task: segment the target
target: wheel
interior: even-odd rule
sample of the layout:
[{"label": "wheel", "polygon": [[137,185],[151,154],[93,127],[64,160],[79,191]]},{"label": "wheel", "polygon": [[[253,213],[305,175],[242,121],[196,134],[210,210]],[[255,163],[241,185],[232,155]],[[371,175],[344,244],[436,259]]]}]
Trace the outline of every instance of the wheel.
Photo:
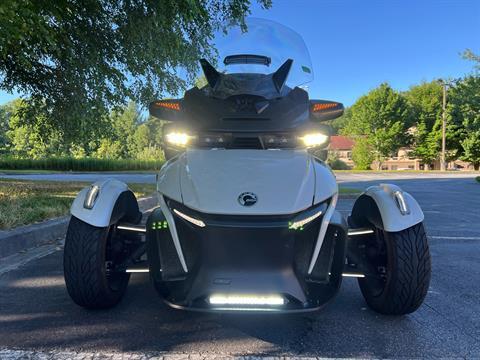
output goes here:
[{"label": "wheel", "polygon": [[67,231],[64,250],[64,275],[68,293],[75,303],[83,307],[92,309],[109,308],[117,304],[122,298],[126,291],[130,274],[113,271],[115,265],[122,262],[122,247],[114,235],[113,227],[100,228],[88,224],[72,216]]},{"label": "wheel", "polygon": [[368,305],[374,310],[382,314],[401,315],[413,312],[421,305],[428,291],[431,274],[431,259],[426,234],[422,222],[400,232],[386,232],[377,228],[374,235],[365,241],[365,254],[368,272],[365,278],[359,278],[359,285],[362,293]]}]

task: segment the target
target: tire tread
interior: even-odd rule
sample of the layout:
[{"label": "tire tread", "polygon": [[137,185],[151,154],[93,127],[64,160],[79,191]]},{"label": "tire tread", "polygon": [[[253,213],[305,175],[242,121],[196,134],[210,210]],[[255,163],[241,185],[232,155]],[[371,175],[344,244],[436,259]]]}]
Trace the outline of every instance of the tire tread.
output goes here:
[{"label": "tire tread", "polygon": [[74,302],[83,307],[95,309],[98,308],[108,308],[117,304],[121,299],[125,291],[128,281],[128,277],[119,291],[112,291],[109,287],[105,277],[103,251],[104,244],[108,235],[108,228],[101,228],[92,226],[72,216],[67,232],[64,251],[64,273],[67,290]]},{"label": "tire tread", "polygon": [[360,286],[368,305],[376,311],[383,314],[398,315],[408,314],[416,310],[423,302],[428,291],[431,274],[431,261],[427,237],[424,229],[423,222],[402,231],[391,233],[385,232],[385,241],[389,242],[387,248],[391,247],[389,259],[393,261],[393,265],[389,265],[387,270],[391,272],[390,279],[384,290],[384,294],[378,298],[373,297],[368,288],[361,279]]}]

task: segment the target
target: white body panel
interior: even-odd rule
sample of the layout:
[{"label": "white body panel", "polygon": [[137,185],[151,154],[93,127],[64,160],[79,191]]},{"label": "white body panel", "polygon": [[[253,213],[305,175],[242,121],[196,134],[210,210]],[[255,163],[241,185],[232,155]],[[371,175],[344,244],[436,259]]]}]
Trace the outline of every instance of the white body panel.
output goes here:
[{"label": "white body panel", "polygon": [[329,167],[322,162],[318,161],[314,161],[315,179],[315,193],[314,204],[320,203],[328,199],[338,192],[338,187],[335,176]]},{"label": "white body panel", "polygon": [[407,192],[402,192],[409,209],[409,214],[402,214],[395,200],[394,195],[394,191],[401,191],[401,188],[395,185],[389,184],[381,184],[378,186],[371,186],[366,190],[365,195],[370,196],[375,202],[380,212],[383,224],[384,230],[390,232],[397,232],[406,229],[419,223],[424,220],[424,215],[417,201]]},{"label": "white body panel", "polygon": [[[315,161],[313,157],[305,150],[214,150],[192,149],[169,162],[160,171],[157,188],[160,193],[178,201],[180,190],[182,201],[189,208],[202,212],[213,214],[258,215],[292,214],[304,210],[336,193],[337,186],[334,177],[326,166]],[[257,202],[252,206],[241,206],[237,198],[244,192],[251,192],[257,195]],[[178,182],[174,181],[178,175]]]},{"label": "white body panel", "polygon": [[117,200],[121,193],[128,190],[128,186],[124,183],[115,179],[106,179],[108,180],[99,181],[93,184],[99,186],[100,190],[99,191],[98,196],[92,209],[88,209],[84,208],[84,203],[86,195],[90,188],[90,186],[81,190],[75,199],[71,207],[71,214],[77,218],[91,225],[98,227],[106,227],[110,225],[110,221],[113,209]]},{"label": "white body panel", "polygon": [[157,181],[157,189],[160,193],[164,193],[170,198],[178,202],[182,202],[182,197],[180,185],[180,173],[181,169],[185,167],[185,154],[182,154],[171,159],[163,165],[158,174]]}]

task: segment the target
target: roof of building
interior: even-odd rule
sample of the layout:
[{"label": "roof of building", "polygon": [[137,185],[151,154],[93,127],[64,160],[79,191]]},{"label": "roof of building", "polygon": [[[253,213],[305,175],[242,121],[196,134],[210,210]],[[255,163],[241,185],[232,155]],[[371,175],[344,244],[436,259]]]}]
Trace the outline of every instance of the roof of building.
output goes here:
[{"label": "roof of building", "polygon": [[334,150],[351,150],[353,147],[355,143],[353,139],[344,136],[336,135],[335,136],[331,136],[330,140],[329,149]]}]

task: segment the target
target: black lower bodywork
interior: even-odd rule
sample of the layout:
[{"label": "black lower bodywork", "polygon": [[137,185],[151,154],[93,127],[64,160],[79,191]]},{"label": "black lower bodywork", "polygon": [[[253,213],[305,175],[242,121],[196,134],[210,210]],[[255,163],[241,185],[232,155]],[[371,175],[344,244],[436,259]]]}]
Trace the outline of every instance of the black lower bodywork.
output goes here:
[{"label": "black lower bodywork", "polygon": [[[175,201],[166,198],[166,203],[174,217],[176,228],[187,268],[187,273],[183,268],[162,210],[158,208],[152,212],[147,223],[147,250],[151,277],[157,290],[168,304],[177,308],[204,311],[224,311],[239,310],[289,312],[310,311],[319,309],[335,296],[340,286],[346,253],[347,225],[343,217],[335,213],[331,220],[319,255],[311,274],[308,270],[322,221],[322,215],[299,229],[292,229],[290,225],[304,213],[309,214],[320,210],[324,213],[328,205],[328,200],[298,214],[277,216],[219,215],[206,214],[192,210]],[[267,305],[255,306],[211,305],[208,298],[213,294],[248,294],[263,295],[274,294],[281,295],[285,301],[284,305],[276,306]],[[175,214],[174,209],[193,218],[202,220],[206,226],[200,227]]]}]

